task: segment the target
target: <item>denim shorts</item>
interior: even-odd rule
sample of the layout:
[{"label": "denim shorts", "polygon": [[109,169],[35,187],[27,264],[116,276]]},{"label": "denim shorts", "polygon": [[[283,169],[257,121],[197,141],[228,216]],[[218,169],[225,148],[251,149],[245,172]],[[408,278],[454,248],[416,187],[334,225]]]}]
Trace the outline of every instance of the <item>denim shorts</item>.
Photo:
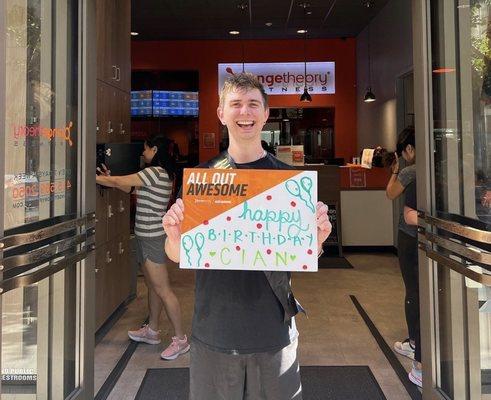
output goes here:
[{"label": "denim shorts", "polygon": [[167,259],[166,257],[164,248],[166,235],[155,237],[149,237],[135,236],[136,242],[136,250],[137,262],[142,266],[147,259],[157,264],[165,264]]}]

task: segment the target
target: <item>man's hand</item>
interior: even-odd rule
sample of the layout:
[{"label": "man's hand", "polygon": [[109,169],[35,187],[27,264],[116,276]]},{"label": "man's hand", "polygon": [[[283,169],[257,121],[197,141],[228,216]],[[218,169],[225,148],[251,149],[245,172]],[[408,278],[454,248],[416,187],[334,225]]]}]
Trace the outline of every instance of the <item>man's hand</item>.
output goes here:
[{"label": "man's hand", "polygon": [[163,228],[167,236],[165,247],[166,252],[168,257],[175,262],[179,262],[180,255],[181,225],[184,218],[184,203],[179,197],[176,201],[166,213],[162,219]]},{"label": "man's hand", "polygon": [[317,210],[316,214],[317,222],[318,251],[319,254],[321,251],[323,242],[327,239],[330,234],[332,230],[332,226],[329,220],[328,213],[328,206],[323,203],[319,201],[316,206]]},{"label": "man's hand", "polygon": [[163,227],[168,239],[172,242],[180,242],[181,236],[181,224],[184,218],[184,203],[179,197],[176,201],[166,213],[162,219],[162,223]]}]

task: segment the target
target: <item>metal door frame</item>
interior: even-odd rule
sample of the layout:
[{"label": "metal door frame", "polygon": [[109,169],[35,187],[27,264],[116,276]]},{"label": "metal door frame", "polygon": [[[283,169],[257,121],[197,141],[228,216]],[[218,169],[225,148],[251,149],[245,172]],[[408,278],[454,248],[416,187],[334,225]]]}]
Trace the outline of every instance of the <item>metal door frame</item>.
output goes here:
[{"label": "metal door frame", "polygon": [[[95,100],[96,96],[96,49],[94,45],[96,38],[95,0],[79,0],[78,8],[78,117],[80,132],[77,167],[79,191],[77,197],[77,217],[79,218],[95,212],[95,175],[94,171],[95,159],[96,106]],[[77,295],[79,307],[77,311],[78,317],[77,358],[76,374],[79,382],[79,390],[70,395],[70,399],[94,399],[94,308],[95,278],[94,274],[95,256],[90,250],[87,257],[79,262],[79,269]],[[5,134],[6,86],[6,66],[3,60],[0,64],[0,128],[0,143],[5,143]],[[6,1],[0,0],[0,60],[6,59]],[[0,195],[0,237],[4,238],[4,198]],[[0,187],[4,187],[5,174],[4,165],[0,162]],[[2,268],[3,252],[0,246],[0,282],[3,278]],[[5,160],[5,146],[0,145],[0,160]],[[0,294],[0,308],[2,305],[2,298]],[[0,333],[2,328],[2,322],[0,318]],[[0,349],[2,344],[0,334]]]},{"label": "metal door frame", "polygon": [[[431,37],[429,3],[425,0],[413,0],[412,7],[414,86],[414,98],[419,100],[414,103],[417,158],[416,168],[417,174],[417,191],[418,209],[431,214],[434,208],[431,194],[434,177],[432,152],[428,150],[433,147],[430,140],[432,115],[432,102],[430,66]],[[433,323],[435,317],[433,296],[427,294],[434,293],[434,284],[435,268],[433,263],[421,249],[418,253],[419,267],[420,303],[421,347],[423,370],[423,399],[439,400],[439,397],[435,395],[433,389],[436,385],[436,356],[435,327]]]},{"label": "metal door frame", "polygon": [[[79,9],[79,63],[81,67],[79,71],[79,105],[79,120],[81,124],[81,134],[83,138],[79,151],[78,181],[81,185],[82,194],[79,198],[79,208],[83,215],[95,213],[96,205],[95,196],[96,186],[95,177],[96,153],[96,122],[97,64],[96,35],[96,0],[80,0]],[[92,400],[94,396],[94,363],[95,329],[95,255],[92,251],[86,259],[82,261],[80,283],[79,287],[84,289],[80,295],[80,330],[82,337],[79,343],[81,347],[77,353],[83,357],[78,364],[80,368],[80,399]]]},{"label": "metal door frame", "polygon": [[[5,143],[4,131],[3,127],[5,126],[6,98],[6,65],[2,60],[6,60],[6,42],[5,38],[6,32],[6,6],[5,1],[0,0],[0,128],[0,143]],[[0,195],[0,237],[4,237],[4,197]],[[0,188],[4,188],[5,172],[3,162],[0,165]],[[0,160],[5,160],[5,146],[0,144]],[[3,255],[2,249],[0,246],[0,265],[2,265]],[[4,279],[2,269],[0,271],[0,280]],[[2,297],[0,294],[0,311],[2,308]],[[0,317],[0,332],[2,332],[2,320]],[[0,335],[0,349],[2,348],[2,335]],[[1,378],[0,380],[0,398],[2,393]],[[2,365],[1,352],[0,350],[0,367]]]},{"label": "metal door frame", "polygon": [[[435,184],[433,128],[433,107],[431,53],[431,24],[430,1],[424,0],[412,0],[413,34],[414,94],[418,100],[415,104],[415,120],[417,159],[417,189],[418,209],[420,213],[419,243],[428,243],[428,237],[423,228],[434,223],[431,218],[421,219],[423,214],[427,216],[435,215],[436,207],[433,194]],[[428,257],[430,246],[423,244],[419,250],[418,258],[419,262],[420,310],[423,374],[423,398],[430,400],[441,400],[447,397],[440,392],[437,386],[439,367],[438,316],[436,308],[435,288],[437,283],[437,262]],[[489,286],[491,283],[488,277],[477,273],[473,274],[462,264],[439,255],[433,252],[432,257],[442,265],[456,271],[452,273],[482,282]],[[476,380],[475,373],[469,372],[469,377],[465,376],[456,383],[460,390],[465,395],[466,385],[470,390],[470,398],[481,398],[480,391],[475,393],[475,385],[479,384],[480,380]],[[444,221],[437,222],[444,222],[451,229],[460,229],[460,235],[469,238],[477,232],[472,232],[466,226]],[[476,349],[474,344],[471,349],[474,355]],[[465,331],[469,326],[462,326]],[[478,236],[477,241],[483,241]],[[453,252],[458,253],[462,248]],[[478,235],[484,236],[482,232]]]}]

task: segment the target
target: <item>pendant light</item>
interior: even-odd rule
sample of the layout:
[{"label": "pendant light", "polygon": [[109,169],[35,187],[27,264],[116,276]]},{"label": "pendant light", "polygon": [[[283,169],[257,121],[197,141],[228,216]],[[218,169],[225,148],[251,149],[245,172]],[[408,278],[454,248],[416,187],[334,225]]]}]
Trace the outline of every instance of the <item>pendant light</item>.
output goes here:
[{"label": "pendant light", "polygon": [[368,85],[365,96],[364,97],[364,102],[368,103],[370,102],[374,102],[376,99],[371,87],[371,66],[370,45],[370,22],[368,25]]},{"label": "pendant light", "polygon": [[[312,98],[308,91],[306,79],[307,74],[306,73],[306,63],[307,65],[306,56],[306,45],[307,27],[305,26],[303,30],[304,38],[304,89],[303,93],[300,98],[301,103],[302,102],[311,102]],[[309,3],[305,2],[304,2],[299,5],[304,8],[304,13],[305,21],[307,21],[307,9],[310,5]],[[307,25],[306,22],[305,25]]]},{"label": "pendant light", "polygon": [[307,88],[307,52],[305,51],[307,42],[307,30],[305,30],[304,37],[304,55],[305,53],[304,61],[304,65],[303,80],[305,84],[302,95],[300,97],[300,101],[303,103],[309,103],[312,101],[312,97],[309,92]]},{"label": "pendant light", "polygon": [[[243,35],[241,40],[242,60],[242,72],[245,72],[245,35]],[[239,3],[237,6],[244,16],[244,21],[247,17],[248,3],[244,2],[243,3]],[[248,29],[247,26],[247,22],[244,22],[244,32],[247,28],[248,35],[249,39],[250,39],[250,26],[251,22],[249,19],[249,24]]]}]

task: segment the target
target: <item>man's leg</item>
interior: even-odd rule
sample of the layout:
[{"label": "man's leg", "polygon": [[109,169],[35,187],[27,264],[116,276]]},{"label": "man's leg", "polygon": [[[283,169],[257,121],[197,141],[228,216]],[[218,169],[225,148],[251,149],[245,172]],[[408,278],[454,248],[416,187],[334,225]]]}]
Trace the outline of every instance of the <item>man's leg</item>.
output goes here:
[{"label": "man's leg", "polygon": [[192,341],[190,353],[190,391],[189,400],[243,400],[244,396],[245,366],[246,363],[243,355],[231,355],[213,351],[208,349],[196,341]]},{"label": "man's leg", "polygon": [[294,340],[290,345],[275,353],[259,353],[251,355],[247,358],[246,377],[246,391],[245,400],[302,400],[302,390],[297,352],[298,340]]}]

